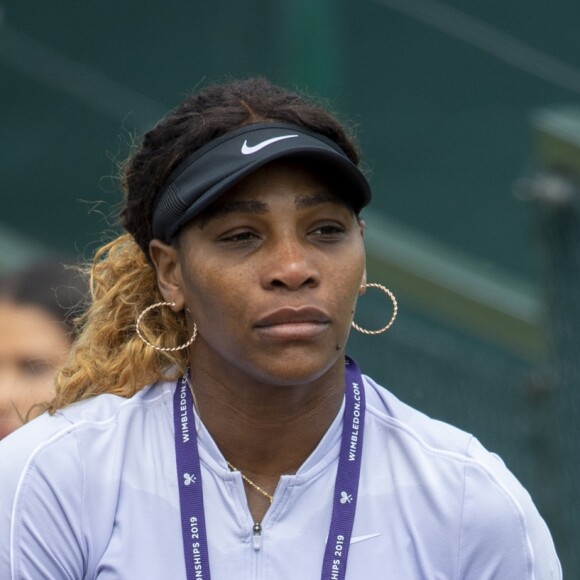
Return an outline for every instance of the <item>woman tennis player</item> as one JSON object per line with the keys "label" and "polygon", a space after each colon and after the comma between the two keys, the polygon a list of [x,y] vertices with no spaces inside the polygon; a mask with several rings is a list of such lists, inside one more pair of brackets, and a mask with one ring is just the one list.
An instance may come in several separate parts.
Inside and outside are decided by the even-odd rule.
{"label": "woman tennis player", "polygon": [[[92,269],[93,302],[68,362],[57,377],[57,394],[47,412],[8,437],[0,446],[0,578],[20,579],[320,579],[560,579],[560,567],[549,532],[527,493],[497,457],[484,449],[472,436],[410,408],[363,374],[345,352],[357,300],[367,287],[361,211],[371,200],[369,185],[358,167],[358,152],[342,126],[330,114],[306,98],[257,78],[209,87],[186,100],[151,130],[121,172],[126,198],[120,221],[128,232],[99,250]],[[392,321],[396,312],[395,298],[381,286]]]}

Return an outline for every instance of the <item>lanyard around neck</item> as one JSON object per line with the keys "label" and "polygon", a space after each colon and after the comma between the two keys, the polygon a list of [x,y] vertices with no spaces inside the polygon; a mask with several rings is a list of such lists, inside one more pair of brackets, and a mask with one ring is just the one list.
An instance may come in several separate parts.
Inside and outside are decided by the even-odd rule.
{"label": "lanyard around neck", "polygon": [[[340,452],[334,492],[332,517],[322,567],[321,580],[341,580],[345,578],[348,555],[357,502],[362,455],[365,409],[364,388],[361,373],[355,361],[346,356],[345,405]],[[180,500],[181,523],[187,580],[211,580],[203,499],[202,476],[197,441],[197,434],[193,410],[193,400],[186,374],[177,381],[174,397],[174,419],[177,474]]]}

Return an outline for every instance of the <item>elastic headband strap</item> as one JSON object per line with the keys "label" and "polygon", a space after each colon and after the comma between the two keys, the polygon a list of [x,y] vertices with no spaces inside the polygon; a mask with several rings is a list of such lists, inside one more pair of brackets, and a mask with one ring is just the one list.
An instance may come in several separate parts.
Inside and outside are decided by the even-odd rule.
{"label": "elastic headband strap", "polygon": [[260,123],[246,126],[228,133],[208,143],[183,160],[161,188],[156,198],[152,221],[153,237],[169,243],[180,228],[221,196],[244,177],[269,162],[280,158],[297,157],[312,160],[331,170],[331,174],[340,177],[341,190],[336,193],[349,201],[356,213],[370,202],[371,194],[369,185],[363,174],[338,145],[323,136],[290,124],[276,123]]}

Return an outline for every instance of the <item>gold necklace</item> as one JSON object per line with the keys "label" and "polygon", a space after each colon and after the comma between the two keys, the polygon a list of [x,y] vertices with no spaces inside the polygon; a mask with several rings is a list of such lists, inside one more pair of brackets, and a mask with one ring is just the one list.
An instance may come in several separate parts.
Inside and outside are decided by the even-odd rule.
{"label": "gold necklace", "polygon": [[242,478],[246,482],[257,491],[269,499],[270,504],[272,504],[274,497],[252,481],[242,472],[231,464],[228,460],[227,462],[228,466],[229,466],[230,470],[239,472]]}
{"label": "gold necklace", "polygon": [[[243,480],[245,481],[252,487],[261,494],[268,498],[270,504],[272,504],[274,497],[252,481],[242,472],[231,464],[228,460],[227,464],[230,470],[239,472]],[[194,391],[192,386],[189,380],[187,370],[185,374],[186,381],[189,387],[193,399],[193,403],[199,417],[201,418]]]}

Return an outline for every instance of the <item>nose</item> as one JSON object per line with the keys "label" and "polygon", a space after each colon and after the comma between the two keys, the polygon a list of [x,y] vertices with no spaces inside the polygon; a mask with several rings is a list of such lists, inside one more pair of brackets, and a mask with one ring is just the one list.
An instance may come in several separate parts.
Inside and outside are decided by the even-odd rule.
{"label": "nose", "polygon": [[319,284],[320,274],[316,266],[312,248],[294,236],[288,236],[274,244],[264,265],[263,284],[267,289],[280,288],[295,291],[305,287],[315,287]]}

